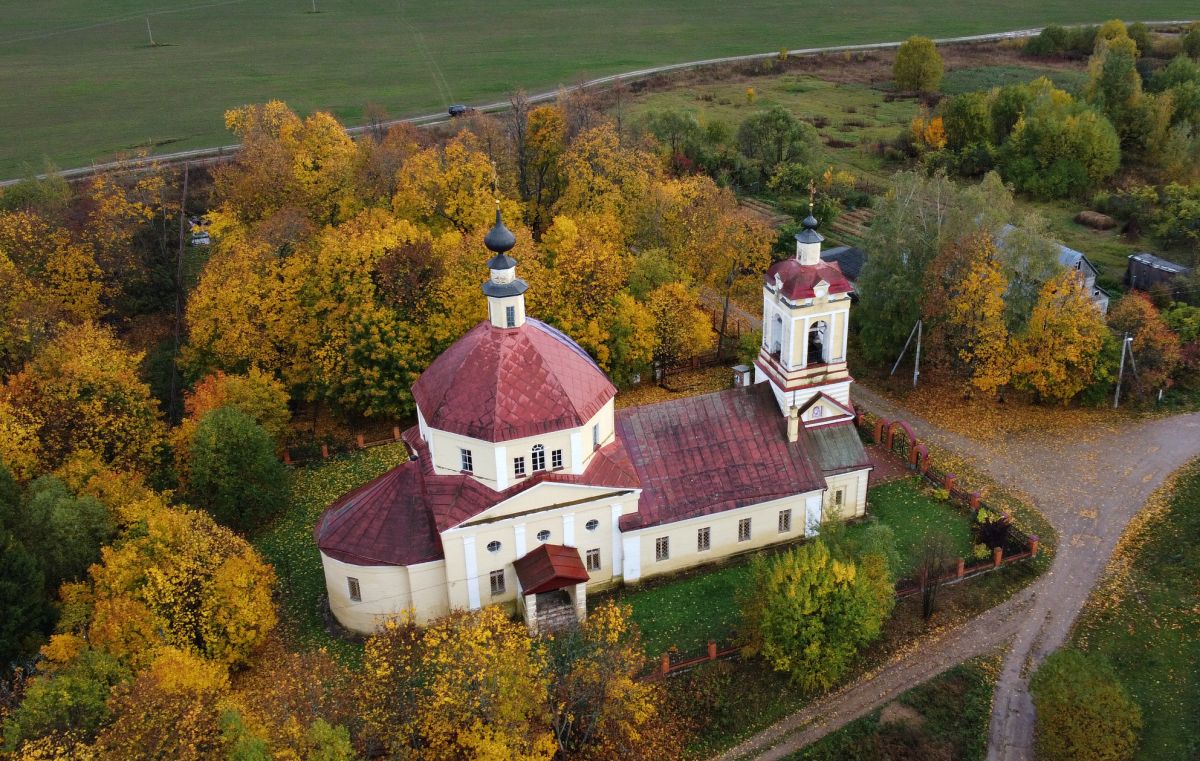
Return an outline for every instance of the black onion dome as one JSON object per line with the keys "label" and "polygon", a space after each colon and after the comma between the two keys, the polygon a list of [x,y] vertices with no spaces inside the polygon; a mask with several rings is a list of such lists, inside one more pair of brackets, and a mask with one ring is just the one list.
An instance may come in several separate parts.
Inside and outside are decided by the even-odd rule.
{"label": "black onion dome", "polygon": [[516,266],[516,260],[505,254],[515,246],[516,242],[515,236],[503,223],[500,210],[496,210],[496,222],[486,235],[484,239],[485,247],[496,254],[488,263],[489,268],[495,270],[512,268]]}
{"label": "black onion dome", "polygon": [[813,215],[810,208],[810,214],[801,222],[803,230],[795,235],[795,239],[800,242],[806,244],[819,243],[824,240],[823,236],[816,232],[815,228],[819,225],[818,221]]}

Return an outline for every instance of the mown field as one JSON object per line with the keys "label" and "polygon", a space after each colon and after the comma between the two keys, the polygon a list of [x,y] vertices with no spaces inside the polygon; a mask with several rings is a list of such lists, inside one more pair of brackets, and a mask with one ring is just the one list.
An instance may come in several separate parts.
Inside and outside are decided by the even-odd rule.
{"label": "mown field", "polygon": [[[172,2],[145,0],[49,0],[6,4],[0,30],[0,130],[0,177],[14,177],[25,163],[39,165],[45,157],[66,168],[148,144],[163,152],[229,143],[221,115],[229,107],[276,98],[303,112],[328,109],[347,122],[360,122],[363,104],[376,101],[396,116],[436,112],[452,102],[491,102],[518,86],[537,91],[586,78],[658,64],[791,48],[896,40],[914,33],[950,37],[1055,23],[1098,22],[1112,16],[1167,20],[1194,13],[1193,5],[1179,0],[1146,0],[1134,8],[1114,0],[1020,0],[987,4],[850,0],[832,6],[812,0],[753,0],[734,4],[712,0],[592,0],[583,4],[536,0],[448,0],[436,3],[411,3],[400,0],[317,0],[296,0],[220,0]],[[149,45],[148,21],[156,46]]]}

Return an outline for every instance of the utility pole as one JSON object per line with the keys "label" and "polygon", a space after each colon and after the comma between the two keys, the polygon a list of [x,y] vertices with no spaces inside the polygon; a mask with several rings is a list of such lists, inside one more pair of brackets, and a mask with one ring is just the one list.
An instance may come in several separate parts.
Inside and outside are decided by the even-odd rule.
{"label": "utility pole", "polygon": [[1125,363],[1126,354],[1132,339],[1126,331],[1122,343],[1122,350],[1119,367],[1119,371],[1114,400],[1113,408],[1116,409],[1119,407],[1120,395]]}
{"label": "utility pole", "polygon": [[917,386],[920,372],[919,368],[920,362],[923,321],[918,319],[917,326],[917,342],[915,352],[915,360],[913,378],[913,388]]}

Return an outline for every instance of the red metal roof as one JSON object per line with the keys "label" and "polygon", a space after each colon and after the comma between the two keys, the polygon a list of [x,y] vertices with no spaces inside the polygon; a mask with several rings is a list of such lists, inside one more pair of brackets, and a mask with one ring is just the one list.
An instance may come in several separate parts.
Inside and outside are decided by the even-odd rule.
{"label": "red metal roof", "polygon": [[531,318],[518,328],[499,329],[486,320],[469,331],[431,364],[413,386],[413,396],[427,424],[434,428],[493,442],[526,437],[583,425],[617,394],[614,386],[586,352],[562,332]]}
{"label": "red metal roof", "polygon": [[590,577],[583,564],[576,548],[553,544],[542,544],[514,562],[514,567],[521,585],[523,594],[536,594],[559,589],[588,581]]}
{"label": "red metal roof", "polygon": [[403,437],[415,457],[365,485],[343,496],[325,511],[314,529],[317,544],[324,553],[344,562],[362,565],[408,565],[443,558],[440,533],[478,515],[493,506],[542,482],[573,483],[625,491],[639,487],[638,478],[623,443],[618,439],[596,451],[583,474],[575,475],[565,471],[541,471],[498,493],[467,475],[434,475],[428,449],[414,426],[403,433]]}
{"label": "red metal roof", "polygon": [[804,265],[794,258],[788,258],[773,265],[767,271],[764,282],[773,287],[777,274],[782,282],[781,292],[786,298],[794,300],[814,297],[814,285],[823,280],[830,285],[827,293],[834,294],[846,293],[853,290],[853,286],[842,272],[837,262],[821,261],[812,265]]}
{"label": "red metal roof", "polygon": [[710,514],[826,487],[824,479],[804,436],[794,443],[787,442],[785,421],[767,384],[742,388],[617,411],[618,437],[625,442],[643,488],[637,514],[621,516],[620,529],[629,530]]}

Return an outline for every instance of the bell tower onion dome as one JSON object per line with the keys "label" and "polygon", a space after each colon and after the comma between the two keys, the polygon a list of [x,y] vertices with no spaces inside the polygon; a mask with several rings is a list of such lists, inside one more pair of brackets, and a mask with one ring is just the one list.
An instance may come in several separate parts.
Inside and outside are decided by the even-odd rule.
{"label": "bell tower onion dome", "polygon": [[493,326],[505,329],[519,328],[525,321],[524,294],[528,288],[527,284],[516,276],[517,261],[507,253],[516,245],[515,235],[503,224],[499,205],[497,201],[496,222],[484,238],[485,247],[494,254],[488,263],[491,278],[483,283],[482,290],[489,302],[489,319]]}

